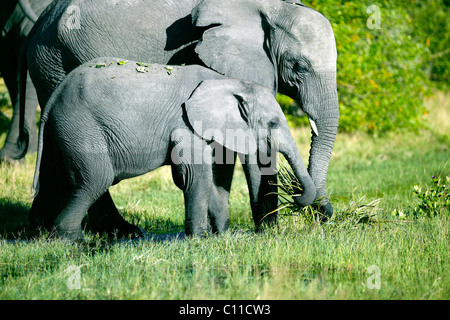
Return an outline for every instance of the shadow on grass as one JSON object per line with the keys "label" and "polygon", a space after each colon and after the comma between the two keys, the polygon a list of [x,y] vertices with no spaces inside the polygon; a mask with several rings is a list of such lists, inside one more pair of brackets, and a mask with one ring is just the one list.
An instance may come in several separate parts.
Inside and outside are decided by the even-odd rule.
{"label": "shadow on grass", "polygon": [[180,232],[161,233],[163,234],[157,233],[147,233],[143,236],[138,238],[130,239],[118,239],[113,243],[122,244],[126,244],[137,245],[154,242],[158,243],[167,242],[172,242],[176,241],[185,240],[186,238],[185,232],[178,231]]}
{"label": "shadow on grass", "polygon": [[6,199],[0,199],[0,236],[5,239],[24,239],[35,236],[37,232],[31,230],[29,221],[28,217],[30,208],[20,203],[12,202]]}
{"label": "shadow on grass", "polygon": [[[17,242],[28,241],[34,239],[38,239],[42,236],[42,232],[31,227],[29,220],[29,207],[23,204],[15,202],[12,202],[6,199],[0,199],[0,239],[6,240],[11,243]],[[141,237],[133,239],[120,239],[110,240],[112,245],[114,243],[127,244],[125,243],[138,244],[148,242],[159,242],[181,240],[185,238],[185,235],[181,227],[170,221],[158,221],[155,223],[158,225],[172,226],[172,228],[154,232],[154,231],[147,232]],[[88,233],[90,233],[88,220],[86,218],[83,222],[83,226]],[[156,230],[152,228],[151,230]]]}
{"label": "shadow on grass", "polygon": [[131,216],[128,212],[127,217],[129,222],[140,227],[144,229],[144,235],[140,237],[132,239],[117,239],[114,243],[123,244],[127,244],[138,245],[151,242],[169,242],[181,240],[184,240],[186,237],[184,230],[184,225],[181,225],[170,218],[166,218],[154,217],[149,221],[143,221],[140,219],[141,215],[135,211]]}

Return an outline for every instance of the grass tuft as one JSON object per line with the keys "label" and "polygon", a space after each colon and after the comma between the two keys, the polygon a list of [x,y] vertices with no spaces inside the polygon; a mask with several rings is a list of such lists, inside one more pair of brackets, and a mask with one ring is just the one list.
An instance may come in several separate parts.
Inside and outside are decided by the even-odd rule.
{"label": "grass tuft", "polygon": [[327,221],[326,224],[335,225],[340,228],[343,227],[349,227],[354,228],[361,224],[373,224],[382,221],[386,222],[388,220],[380,220],[380,212],[379,205],[383,198],[373,200],[366,204],[363,203],[365,196],[356,201],[352,201],[342,209],[334,213],[330,219],[324,219],[324,215],[316,209],[321,199],[317,199],[309,206],[305,207],[301,207],[294,201],[294,197],[302,194],[303,190],[301,184],[293,172],[291,167],[284,161],[279,161],[279,168],[278,175],[279,181],[277,185],[279,190],[277,193],[281,202],[278,209],[272,212],[279,212],[280,216],[295,216],[301,218],[302,223],[311,224],[319,223],[322,221]]}

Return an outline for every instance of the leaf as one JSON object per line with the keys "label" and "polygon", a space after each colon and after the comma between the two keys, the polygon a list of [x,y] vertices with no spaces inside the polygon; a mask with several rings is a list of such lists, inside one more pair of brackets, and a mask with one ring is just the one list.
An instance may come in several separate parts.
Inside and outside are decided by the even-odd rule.
{"label": "leaf", "polygon": [[128,61],[129,60],[120,60],[122,61],[118,61],[117,64],[120,65],[126,65]]}
{"label": "leaf", "polygon": [[136,72],[143,73],[148,72],[148,70],[144,67],[139,67],[135,69],[138,71]]}
{"label": "leaf", "polygon": [[146,64],[142,62],[138,62],[136,63],[138,66],[149,67],[150,67],[150,64],[146,63],[148,64]]}

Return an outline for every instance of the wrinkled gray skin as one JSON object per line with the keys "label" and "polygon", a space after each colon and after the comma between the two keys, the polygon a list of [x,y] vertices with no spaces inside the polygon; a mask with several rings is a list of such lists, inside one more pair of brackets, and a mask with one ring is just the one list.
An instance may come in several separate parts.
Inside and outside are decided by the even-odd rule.
{"label": "wrinkled gray skin", "polygon": [[[13,115],[10,130],[8,134],[4,145],[0,151],[0,161],[5,161],[10,162],[19,159],[25,151],[25,143],[19,140],[19,124],[20,120],[19,111],[19,77],[20,55],[26,38],[41,12],[50,4],[51,0],[18,0],[7,0],[2,2],[0,14],[0,72],[8,89],[13,108]],[[30,78],[27,82],[26,98],[27,110],[29,110],[26,115],[25,124],[29,130],[28,152],[35,152],[37,145],[37,135],[35,113],[38,103],[35,89]]]}
{"label": "wrinkled gray skin", "polygon": [[[39,101],[44,108],[50,95],[69,72],[81,64],[95,57],[108,56],[119,56],[131,60],[164,64],[201,64],[229,77],[253,82],[271,89],[274,95],[279,91],[297,100],[302,108],[314,122],[308,170],[317,188],[316,199],[320,199],[320,209],[328,215],[332,215],[332,207],[326,194],[326,176],[337,130],[339,113],[336,86],[336,50],[334,36],[329,21],[319,13],[307,7],[276,0],[208,0],[160,1],[62,0],[52,4],[38,22],[30,39],[27,56],[30,74],[37,87]],[[48,139],[43,155],[40,179],[40,191],[33,203],[30,217],[33,225],[51,227],[67,198],[64,185],[69,180],[63,171],[54,171],[60,161],[53,154],[52,140]],[[89,210],[90,221],[101,231],[110,232],[113,228],[125,233],[134,228],[123,220],[114,205],[108,191]],[[256,226],[260,225],[267,212],[274,210],[278,204],[276,195],[266,196],[265,206],[251,202]],[[248,167],[247,176],[259,174],[262,181],[259,193],[264,194],[273,193],[277,189],[270,184],[277,177],[261,175],[258,167]],[[231,185],[232,169],[223,178]],[[277,215],[271,215],[265,218],[270,224]]]}
{"label": "wrinkled gray skin", "polygon": [[[44,128],[46,124],[53,126],[52,134],[69,174],[71,192],[67,203],[54,222],[59,236],[70,241],[82,240],[81,222],[87,210],[114,183],[146,173],[164,165],[171,165],[174,182],[184,192],[185,204],[185,230],[187,235],[205,235],[209,232],[220,232],[226,230],[229,225],[227,207],[219,203],[224,187],[229,194],[229,184],[220,178],[223,172],[228,170],[227,163],[221,165],[216,157],[227,149],[245,155],[244,166],[260,157],[267,156],[267,152],[282,152],[305,189],[303,195],[295,198],[299,205],[308,205],[315,199],[316,189],[303,163],[282,111],[270,90],[255,84],[227,78],[201,66],[175,66],[169,72],[166,66],[154,64],[137,70],[137,63],[130,61],[125,65],[118,65],[118,58],[100,58],[83,65],[71,72],[51,96],[41,119],[40,135],[35,182],[42,154]],[[258,176],[249,176],[250,181],[256,191],[261,181]],[[249,194],[253,201],[264,201],[259,194]],[[96,68],[97,64],[106,67]]]}

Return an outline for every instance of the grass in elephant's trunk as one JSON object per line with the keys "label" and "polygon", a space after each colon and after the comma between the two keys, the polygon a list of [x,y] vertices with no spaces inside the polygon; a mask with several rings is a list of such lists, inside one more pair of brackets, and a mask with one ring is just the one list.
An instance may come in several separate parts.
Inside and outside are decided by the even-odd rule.
{"label": "grass in elephant's trunk", "polygon": [[334,213],[329,219],[316,209],[321,199],[316,199],[311,206],[303,207],[299,207],[293,198],[298,195],[302,194],[302,187],[289,165],[284,161],[279,161],[278,168],[278,184],[277,182],[279,201],[279,207],[274,211],[269,214],[277,212],[281,218],[287,216],[295,216],[300,218],[300,223],[312,224],[319,223],[325,223],[335,225],[339,228],[344,227],[356,227],[361,224],[371,224],[383,221],[386,222],[386,220],[380,220],[377,207],[382,199],[377,199],[367,204],[362,204],[364,197],[357,201],[349,203],[344,209]]}

